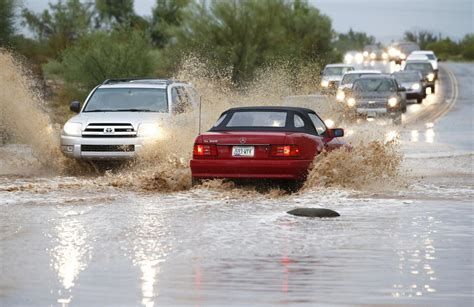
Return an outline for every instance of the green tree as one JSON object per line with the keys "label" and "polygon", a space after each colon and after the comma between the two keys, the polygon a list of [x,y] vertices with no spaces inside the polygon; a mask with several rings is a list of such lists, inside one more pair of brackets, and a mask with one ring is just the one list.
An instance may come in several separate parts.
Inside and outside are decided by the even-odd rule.
{"label": "green tree", "polygon": [[190,0],[156,0],[156,6],[152,10],[152,15],[150,32],[150,36],[154,45],[162,48],[168,43],[172,35],[172,29],[180,26],[185,17],[185,9],[190,5]]}
{"label": "green tree", "polygon": [[27,9],[22,10],[22,15],[24,19],[23,24],[27,25],[39,41],[44,43],[48,46],[49,52],[48,56],[53,57],[57,57],[61,51],[67,48],[91,30],[94,12],[92,3],[81,3],[80,0],[67,0],[64,2],[60,0],[55,4],[49,4],[49,9],[45,10],[41,13],[37,14]]}
{"label": "green tree", "polygon": [[232,68],[232,80],[238,84],[250,80],[257,69],[275,61],[296,61],[303,60],[316,62],[325,60],[332,51],[331,44],[331,21],[327,16],[320,14],[319,10],[308,5],[306,1],[272,0],[235,0],[231,1],[213,1],[209,7],[202,5],[195,5],[176,33],[177,42],[171,49],[195,53],[212,62],[218,70]]}
{"label": "green tree", "polygon": [[361,50],[367,45],[371,45],[375,44],[375,37],[367,35],[366,33],[353,31],[352,27],[347,34],[342,33],[338,34],[337,39],[334,44],[338,51],[342,53],[346,52],[350,50]]}
{"label": "green tree", "polygon": [[10,43],[11,39],[15,32],[15,16],[16,0],[0,0],[0,46],[4,46]]}
{"label": "green tree", "polygon": [[15,32],[15,16],[16,0],[0,0],[0,46],[5,46],[9,44],[13,35]]}
{"label": "green tree", "polygon": [[58,76],[66,81],[70,85],[82,87],[88,90],[108,78],[139,77],[143,77],[150,76],[153,71],[154,67],[150,44],[144,34],[137,31],[115,31],[111,33],[97,32],[85,36],[74,46],[65,50],[62,54],[59,61],[54,60],[45,65],[45,72],[51,76]]}
{"label": "green tree", "polygon": [[474,34],[467,34],[460,43],[461,53],[462,51],[462,56],[467,60],[474,60]]}
{"label": "green tree", "polygon": [[404,34],[404,39],[407,41],[414,42],[418,44],[422,50],[426,49],[427,45],[438,41],[438,36],[431,32],[426,30],[423,30],[419,31],[406,31]]}
{"label": "green tree", "polygon": [[439,40],[436,42],[431,43],[426,46],[426,49],[434,51],[439,58],[443,59],[447,59],[455,55],[459,55],[461,52],[459,45],[455,42],[449,38],[444,38],[446,39]]}

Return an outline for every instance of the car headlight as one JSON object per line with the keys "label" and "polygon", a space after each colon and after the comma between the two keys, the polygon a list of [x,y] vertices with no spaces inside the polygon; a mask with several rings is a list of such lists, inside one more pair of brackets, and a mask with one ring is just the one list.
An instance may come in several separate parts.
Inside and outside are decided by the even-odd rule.
{"label": "car headlight", "polygon": [[418,83],[416,83],[412,85],[411,88],[413,90],[419,90],[420,88],[420,84]]}
{"label": "car headlight", "polygon": [[383,52],[382,55],[382,59],[387,60],[389,56],[386,52]]}
{"label": "car headlight", "polygon": [[363,54],[364,57],[368,57],[369,54],[368,51],[364,51]]}
{"label": "car headlight", "polygon": [[399,54],[399,50],[396,49],[392,47],[389,49],[389,55],[392,57],[394,57],[398,55]]}
{"label": "car headlight", "polygon": [[141,137],[154,138],[158,138],[162,136],[162,130],[160,126],[158,124],[154,123],[143,123],[139,125],[138,130],[138,136]]}
{"label": "car headlight", "polygon": [[376,54],[372,52],[370,55],[371,60],[372,59],[375,59],[376,58]]}
{"label": "car headlight", "polygon": [[391,107],[395,107],[398,103],[398,99],[395,97],[391,97],[388,101],[388,105]]}
{"label": "car headlight", "polygon": [[351,97],[351,99],[350,97],[347,101],[347,105],[350,107],[352,107],[356,105],[356,101],[355,99]]}
{"label": "car headlight", "polygon": [[435,77],[433,73],[429,73],[427,76],[428,81],[430,81],[430,82],[434,80],[434,76]]}
{"label": "car headlight", "polygon": [[406,55],[404,53],[400,53],[400,57],[399,55],[400,59],[404,60],[402,59],[406,59]]}
{"label": "car headlight", "polygon": [[335,123],[334,122],[332,119],[327,119],[326,118],[325,123],[328,129],[329,128],[333,128]]}
{"label": "car headlight", "polygon": [[343,102],[345,97],[345,94],[343,90],[338,90],[336,94],[336,100],[340,102]]}
{"label": "car headlight", "polygon": [[438,69],[438,65],[436,61],[433,61],[432,64],[434,70]]}
{"label": "car headlight", "polygon": [[344,58],[345,62],[349,63],[352,62],[353,58],[354,57],[350,54],[346,54]]}
{"label": "car headlight", "polygon": [[329,85],[329,81],[325,80],[322,80],[321,82],[321,86],[324,87],[328,87]]}
{"label": "car headlight", "polygon": [[73,136],[81,136],[82,132],[82,124],[80,123],[68,122],[64,125],[63,129],[63,133],[66,135]]}

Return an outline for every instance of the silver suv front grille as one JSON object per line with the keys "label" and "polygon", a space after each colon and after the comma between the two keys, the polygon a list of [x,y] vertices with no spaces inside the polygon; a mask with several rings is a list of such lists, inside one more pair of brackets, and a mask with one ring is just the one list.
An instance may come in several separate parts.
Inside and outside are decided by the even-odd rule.
{"label": "silver suv front grille", "polygon": [[82,133],[82,137],[97,138],[132,138],[137,136],[137,132],[134,128],[132,124],[128,123],[90,123],[85,129]]}

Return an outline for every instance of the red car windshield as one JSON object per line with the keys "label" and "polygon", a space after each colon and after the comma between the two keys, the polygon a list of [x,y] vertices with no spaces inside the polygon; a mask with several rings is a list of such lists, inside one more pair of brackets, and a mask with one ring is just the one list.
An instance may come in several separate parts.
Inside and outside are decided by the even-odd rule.
{"label": "red car windshield", "polygon": [[275,127],[279,128],[287,126],[286,125],[287,112],[269,111],[237,111],[239,112],[234,112],[225,127]]}

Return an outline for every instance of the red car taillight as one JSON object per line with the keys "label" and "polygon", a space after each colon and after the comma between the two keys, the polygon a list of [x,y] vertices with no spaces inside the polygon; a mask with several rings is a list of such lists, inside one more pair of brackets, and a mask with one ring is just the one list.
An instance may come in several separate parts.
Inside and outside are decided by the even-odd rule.
{"label": "red car taillight", "polygon": [[271,148],[270,155],[274,157],[296,157],[300,155],[300,153],[299,149],[297,145],[272,145]]}
{"label": "red car taillight", "polygon": [[193,155],[198,156],[217,156],[217,149],[216,145],[200,144],[195,144],[194,147],[193,151]]}

